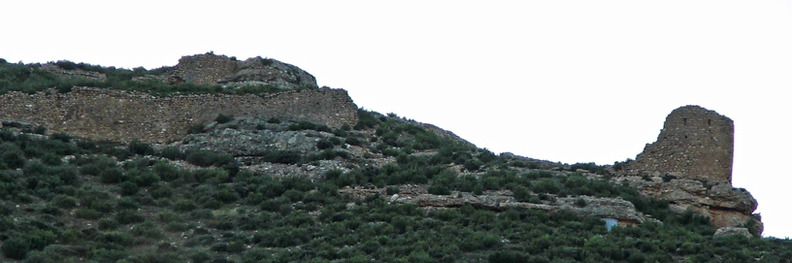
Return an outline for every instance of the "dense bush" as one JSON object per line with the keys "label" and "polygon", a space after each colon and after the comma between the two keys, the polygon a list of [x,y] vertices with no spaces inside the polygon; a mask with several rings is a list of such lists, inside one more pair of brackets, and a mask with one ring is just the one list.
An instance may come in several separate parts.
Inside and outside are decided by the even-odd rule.
{"label": "dense bush", "polygon": [[192,164],[203,167],[216,166],[225,166],[223,165],[231,164],[235,162],[232,156],[225,154],[217,153],[209,151],[203,150],[198,150],[190,152],[186,155],[186,161]]}
{"label": "dense bush", "polygon": [[27,241],[20,238],[10,238],[12,239],[5,240],[0,247],[5,257],[13,259],[20,259],[18,260],[24,259],[30,248],[30,246]]}

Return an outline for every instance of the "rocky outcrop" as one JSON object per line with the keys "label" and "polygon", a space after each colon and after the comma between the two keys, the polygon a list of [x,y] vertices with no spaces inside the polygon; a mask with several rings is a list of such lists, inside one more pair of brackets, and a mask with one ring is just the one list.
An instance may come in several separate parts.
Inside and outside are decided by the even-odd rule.
{"label": "rocky outcrop", "polygon": [[221,55],[210,53],[196,55],[182,57],[170,73],[166,74],[165,78],[169,84],[177,84],[183,82],[198,84],[220,84],[235,87],[249,85],[269,85],[276,88],[283,89],[318,88],[315,77],[295,66],[272,59],[257,57],[241,61]]}
{"label": "rocky outcrop", "polygon": [[234,156],[261,156],[271,151],[293,151],[305,154],[318,151],[317,142],[321,139],[327,137],[334,137],[334,134],[310,130],[288,130],[292,122],[269,121],[265,119],[243,116],[234,118],[225,123],[211,122],[202,127],[205,132],[186,135],[182,140],[170,144],[184,150],[199,149],[225,153]]}
{"label": "rocky outcrop", "polygon": [[[88,71],[77,68],[73,68],[65,69],[60,67],[55,64],[48,63],[48,64],[41,65],[40,70],[53,74],[61,78],[80,78],[102,82],[107,80],[107,75],[99,72],[92,71]],[[71,65],[70,63],[66,65]]]}
{"label": "rocky outcrop", "polygon": [[[618,220],[619,224],[626,225],[638,224],[645,221],[644,215],[637,211],[632,203],[621,199],[584,196],[570,197],[558,197],[538,203],[520,202],[513,197],[511,191],[506,190],[494,191],[485,191],[480,196],[467,192],[459,192],[455,191],[448,195],[429,194],[424,186],[418,185],[403,185],[399,187],[399,192],[386,198],[390,203],[410,203],[426,208],[455,208],[468,205],[478,208],[500,211],[515,207],[553,212],[561,210],[571,211],[582,216],[590,216],[602,218],[612,218]],[[386,195],[386,188],[363,188],[358,187],[340,189],[339,192],[359,197],[363,197],[374,194]]]}
{"label": "rocky outcrop", "polygon": [[616,181],[625,181],[644,195],[668,201],[671,209],[680,213],[690,210],[702,216],[709,217],[712,224],[718,227],[734,227],[746,225],[755,225],[757,232],[761,233],[762,225],[758,216],[752,214],[757,207],[757,201],[744,189],[731,186],[731,179],[733,148],[733,122],[729,118],[698,106],[686,106],[674,110],[666,119],[664,127],[655,143],[647,145],[644,151],[615,178]]}
{"label": "rocky outcrop", "polygon": [[59,93],[53,89],[33,94],[14,92],[0,95],[0,118],[32,123],[54,132],[63,132],[82,137],[98,140],[107,140],[125,143],[136,139],[148,143],[166,143],[183,138],[191,126],[212,122],[219,114],[235,116],[248,116],[262,119],[277,118],[282,120],[310,122],[327,126],[331,128],[339,128],[345,125],[352,126],[357,123],[357,107],[344,90],[323,88],[319,89],[288,91],[263,96],[251,95],[178,95],[167,97],[158,97],[143,93],[116,90],[78,87],[67,93]]}
{"label": "rocky outcrop", "polygon": [[753,236],[752,235],[747,228],[735,227],[722,227],[724,228],[720,228],[714,233],[713,237],[725,237],[737,235],[740,236],[744,236],[749,238]]}

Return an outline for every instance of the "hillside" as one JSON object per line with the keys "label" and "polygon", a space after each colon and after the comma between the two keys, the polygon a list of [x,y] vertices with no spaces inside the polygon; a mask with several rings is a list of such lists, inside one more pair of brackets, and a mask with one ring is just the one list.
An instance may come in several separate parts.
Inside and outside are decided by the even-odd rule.
{"label": "hillside", "polygon": [[[140,68],[131,70],[62,61],[44,64],[14,64],[0,60],[0,224],[0,262],[791,262],[792,241],[761,237],[761,218],[753,214],[757,202],[744,190],[731,187],[731,120],[714,112],[695,106],[682,107],[670,115],[658,140],[633,160],[600,167],[592,163],[563,164],[507,154],[497,155],[485,149],[478,148],[450,132],[392,114],[384,115],[357,107],[345,91],[318,87],[311,75],[294,66],[270,59],[256,58],[243,60],[210,54],[183,57],[177,66],[151,70]],[[699,143],[719,135],[717,143]],[[618,227],[606,227],[606,222],[615,222]]]}

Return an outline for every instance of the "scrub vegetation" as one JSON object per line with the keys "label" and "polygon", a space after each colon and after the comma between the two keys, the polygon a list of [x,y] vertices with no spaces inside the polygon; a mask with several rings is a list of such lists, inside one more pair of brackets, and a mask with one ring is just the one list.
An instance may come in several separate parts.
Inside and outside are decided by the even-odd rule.
{"label": "scrub vegetation", "polygon": [[[341,262],[747,262],[791,262],[792,244],[788,239],[748,238],[742,236],[712,237],[715,230],[705,218],[689,213],[673,214],[664,201],[642,197],[631,187],[610,183],[606,168],[592,164],[550,165],[499,156],[397,116],[360,110],[358,125],[335,130],[309,123],[290,123],[289,130],[311,130],[335,135],[317,143],[318,152],[273,151],[262,158],[267,162],[282,165],[310,164],[322,160],[354,160],[344,151],[336,150],[342,145],[369,147],[372,153],[395,159],[393,163],[347,170],[330,170],[317,179],[298,174],[278,177],[242,169],[237,159],[225,153],[200,150],[184,151],[172,146],[156,147],[137,141],[125,145],[80,139],[61,133],[50,134],[43,128],[19,128],[8,125],[0,130],[0,261],[5,262]],[[338,193],[342,187],[382,187],[394,195],[404,183],[425,186],[430,193],[444,195],[462,191],[480,195],[489,190],[509,190],[518,201],[538,203],[551,198],[584,196],[618,197],[632,202],[638,210],[659,220],[634,226],[620,226],[608,232],[601,218],[583,217],[566,210],[554,212],[513,208],[499,212],[469,205],[451,209],[426,209],[414,204],[396,204],[379,195],[357,197]],[[0,90],[31,92],[55,86],[66,92],[73,85],[137,89],[156,92],[196,92],[192,86],[174,87],[125,83],[142,71],[101,68],[75,63],[60,66],[104,71],[110,83],[66,83],[29,66],[0,62]],[[580,168],[598,174],[597,179],[582,175]],[[228,122],[234,116],[218,116],[216,122]],[[581,197],[574,205],[582,207],[589,205]],[[198,87],[223,92],[221,87]]]}
{"label": "scrub vegetation", "polygon": [[59,61],[52,63],[62,70],[79,70],[104,74],[108,77],[104,81],[83,77],[71,77],[65,78],[43,69],[41,64],[10,63],[0,58],[0,94],[17,91],[31,94],[52,88],[56,88],[58,92],[64,93],[68,92],[74,87],[92,87],[144,92],[160,96],[166,96],[180,94],[265,94],[284,91],[268,85],[253,85],[230,88],[226,88],[220,85],[202,85],[184,82],[176,84],[170,84],[155,78],[142,78],[146,76],[160,75],[171,69],[166,67],[150,70],[140,67],[131,70],[127,69],[111,67],[105,67],[83,63],[76,63],[69,61]]}

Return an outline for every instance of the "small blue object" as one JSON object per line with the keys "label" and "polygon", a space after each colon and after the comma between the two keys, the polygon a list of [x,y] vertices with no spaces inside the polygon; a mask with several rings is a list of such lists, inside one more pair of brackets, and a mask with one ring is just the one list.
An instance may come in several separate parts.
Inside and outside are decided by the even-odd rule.
{"label": "small blue object", "polygon": [[613,227],[618,226],[618,220],[611,218],[603,218],[602,220],[603,222],[604,220],[607,231],[611,231]]}

